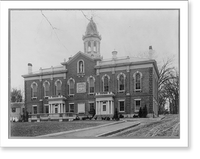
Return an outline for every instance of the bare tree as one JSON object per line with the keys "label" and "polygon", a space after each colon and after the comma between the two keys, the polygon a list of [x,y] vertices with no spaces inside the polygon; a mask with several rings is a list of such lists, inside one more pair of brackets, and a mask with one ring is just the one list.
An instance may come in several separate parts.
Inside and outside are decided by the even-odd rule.
{"label": "bare tree", "polygon": [[170,111],[173,110],[173,113],[178,113],[179,101],[179,76],[178,72],[175,68],[171,66],[172,62],[173,61],[168,59],[162,66],[160,69],[159,74],[158,88],[159,102],[159,113],[163,113],[165,110],[165,106],[167,99],[169,99],[171,107],[170,106]]}

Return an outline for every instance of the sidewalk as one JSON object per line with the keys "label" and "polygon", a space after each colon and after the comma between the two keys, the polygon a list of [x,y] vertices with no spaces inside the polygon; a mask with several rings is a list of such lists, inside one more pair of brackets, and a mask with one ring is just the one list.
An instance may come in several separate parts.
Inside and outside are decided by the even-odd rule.
{"label": "sidewalk", "polygon": [[116,124],[109,125],[100,127],[94,127],[91,129],[84,130],[86,129],[80,130],[76,130],[68,132],[65,132],[57,134],[51,134],[43,136],[40,137],[45,138],[91,138],[105,136],[105,135],[114,133],[119,132],[126,129],[136,126],[140,124],[140,122],[129,122],[123,121],[125,122],[120,122]]}

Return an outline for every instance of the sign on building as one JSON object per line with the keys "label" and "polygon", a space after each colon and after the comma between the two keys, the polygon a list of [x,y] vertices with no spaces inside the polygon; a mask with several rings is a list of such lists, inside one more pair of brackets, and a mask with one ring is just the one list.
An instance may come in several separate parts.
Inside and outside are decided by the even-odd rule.
{"label": "sign on building", "polygon": [[80,82],[82,83],[77,83],[77,93],[85,93],[86,91],[86,82]]}

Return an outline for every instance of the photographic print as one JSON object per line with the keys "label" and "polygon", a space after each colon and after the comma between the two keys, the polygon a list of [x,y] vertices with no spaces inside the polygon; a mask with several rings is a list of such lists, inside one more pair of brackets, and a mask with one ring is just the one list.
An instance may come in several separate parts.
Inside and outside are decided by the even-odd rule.
{"label": "photographic print", "polygon": [[[179,19],[179,10],[155,10],[153,9],[125,10],[39,10],[10,10],[11,70],[11,84],[12,88],[11,95],[11,137],[74,138],[94,138],[98,137],[129,138],[179,138],[180,123],[179,118]],[[15,88],[20,85],[19,89]]]}

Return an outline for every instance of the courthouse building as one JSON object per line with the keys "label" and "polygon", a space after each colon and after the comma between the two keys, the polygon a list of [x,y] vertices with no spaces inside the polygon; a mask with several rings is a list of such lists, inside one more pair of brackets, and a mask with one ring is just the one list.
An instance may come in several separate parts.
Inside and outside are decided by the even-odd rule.
{"label": "courthouse building", "polygon": [[[115,108],[117,108],[120,114],[124,114],[126,116],[132,116],[139,111],[140,107],[147,106],[149,116],[150,115],[158,115],[158,80],[159,76],[156,61],[152,59],[145,59],[128,57],[121,58],[117,56],[117,51],[112,51],[112,59],[103,59],[100,52],[101,44],[102,39],[97,29],[97,27],[92,18],[87,26],[85,34],[82,38],[84,47],[84,52],[80,51],[77,53],[67,61],[61,62],[60,67],[51,67],[47,69],[41,69],[37,72],[32,72],[32,64],[28,63],[28,74],[24,75],[23,76],[25,84],[25,109],[31,114],[57,114],[68,113],[88,115],[91,109],[95,109],[96,116],[113,116]],[[149,52],[151,53],[153,47],[149,46]]]}

